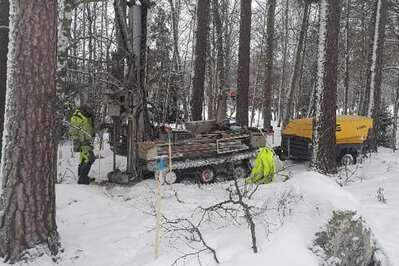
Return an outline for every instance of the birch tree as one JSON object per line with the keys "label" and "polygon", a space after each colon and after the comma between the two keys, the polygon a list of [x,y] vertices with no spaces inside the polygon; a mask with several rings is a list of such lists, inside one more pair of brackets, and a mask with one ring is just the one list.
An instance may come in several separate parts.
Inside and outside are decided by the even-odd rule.
{"label": "birch tree", "polygon": [[320,22],[319,35],[318,58],[318,74],[316,97],[316,113],[313,122],[313,130],[311,166],[314,170],[324,174],[332,174],[336,172],[336,159],[334,151],[335,149],[336,116],[337,78],[338,56],[338,43],[340,12],[340,0],[322,0],[320,8]]}
{"label": "birch tree", "polygon": [[23,251],[41,244],[48,246],[52,254],[56,254],[58,250],[58,237],[55,214],[56,151],[55,134],[55,90],[56,68],[57,34],[57,0],[12,0],[10,6],[10,49],[8,55],[9,60],[4,138],[3,149],[2,174],[3,178],[2,187],[0,231],[0,254],[7,261],[13,263],[19,260]]}

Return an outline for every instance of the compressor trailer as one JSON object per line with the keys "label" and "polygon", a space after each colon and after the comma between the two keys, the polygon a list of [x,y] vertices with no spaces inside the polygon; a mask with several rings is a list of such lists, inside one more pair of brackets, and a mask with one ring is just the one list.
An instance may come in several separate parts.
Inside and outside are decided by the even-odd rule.
{"label": "compressor trailer", "polygon": [[[355,164],[357,160],[358,155],[362,153],[367,147],[368,141],[372,136],[373,119],[361,116],[347,115],[338,115],[336,121],[336,138],[335,153],[337,161],[342,165]],[[298,160],[310,160],[311,155],[313,126],[313,118],[307,118],[305,119],[295,119],[290,121],[281,133],[281,146],[275,148],[275,151],[281,160],[291,159]]]}

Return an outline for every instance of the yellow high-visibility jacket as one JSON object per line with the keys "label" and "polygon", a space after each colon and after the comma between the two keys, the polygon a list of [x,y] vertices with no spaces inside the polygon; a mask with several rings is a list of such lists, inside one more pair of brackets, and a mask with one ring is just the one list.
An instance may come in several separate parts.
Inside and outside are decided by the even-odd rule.
{"label": "yellow high-visibility jacket", "polygon": [[255,165],[251,172],[250,176],[247,180],[247,183],[263,184],[267,184],[272,182],[274,180],[275,176],[275,165],[273,160],[274,154],[270,149],[266,148],[262,148],[259,153],[255,162]]}
{"label": "yellow high-visibility jacket", "polygon": [[77,110],[75,110],[71,118],[71,125],[69,132],[72,139],[72,140],[81,142],[82,143],[86,143],[84,142],[90,143],[95,132],[94,130],[93,119],[90,117],[86,117],[81,111]]}

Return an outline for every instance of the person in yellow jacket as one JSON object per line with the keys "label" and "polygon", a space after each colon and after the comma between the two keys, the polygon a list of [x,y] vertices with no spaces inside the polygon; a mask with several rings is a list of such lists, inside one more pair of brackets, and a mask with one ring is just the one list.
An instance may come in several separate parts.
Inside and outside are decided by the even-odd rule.
{"label": "person in yellow jacket", "polygon": [[95,106],[94,103],[88,103],[80,109],[76,109],[73,113],[70,123],[70,131],[69,129],[70,136],[73,141],[74,152],[80,152],[78,171],[78,184],[88,184],[96,179],[88,176],[91,167],[95,160],[92,143],[95,134],[94,119]]}
{"label": "person in yellow jacket", "polygon": [[267,184],[273,182],[275,177],[275,164],[273,160],[274,154],[270,149],[266,148],[262,148],[258,154],[255,164],[248,179],[247,178],[247,183],[252,184],[250,183],[261,184]]}

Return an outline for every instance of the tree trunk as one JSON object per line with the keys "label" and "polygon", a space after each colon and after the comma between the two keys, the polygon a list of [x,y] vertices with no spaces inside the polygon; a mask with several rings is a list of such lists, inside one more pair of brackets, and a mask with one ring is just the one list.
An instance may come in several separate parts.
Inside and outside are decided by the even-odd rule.
{"label": "tree trunk", "polygon": [[227,97],[226,78],[225,59],[225,55],[223,45],[223,29],[219,9],[219,0],[212,0],[214,20],[216,31],[217,41],[216,39],[217,57],[217,62],[218,84],[217,109],[218,113],[217,115],[220,119],[222,121],[226,120],[227,116]]}
{"label": "tree trunk", "polygon": [[194,72],[192,101],[191,106],[192,120],[202,120],[202,111],[204,99],[204,86],[205,74],[206,56],[209,26],[209,20],[210,0],[198,0],[197,17],[197,23],[198,23],[196,35],[195,60]]}
{"label": "tree trunk", "polygon": [[147,104],[147,99],[148,95],[146,87],[147,86],[145,77],[146,77],[147,50],[147,22],[148,10],[150,6],[150,2],[147,0],[141,0],[141,31],[140,54],[140,70],[139,68],[140,74],[140,91],[141,97],[142,111],[144,123],[144,132],[143,137],[144,137],[143,141],[147,141],[151,139],[152,135],[151,124],[149,118],[149,114]]}
{"label": "tree trunk", "polygon": [[206,71],[207,72],[206,77],[206,84],[207,82],[206,91],[206,95],[205,99],[207,108],[207,120],[212,120],[216,118],[215,115],[215,97],[217,94],[217,86],[215,86],[216,81],[216,67],[215,50],[212,48],[216,47],[215,31],[214,29],[210,32],[213,34],[208,34],[208,41]]}
{"label": "tree trunk", "polygon": [[350,13],[350,0],[346,0],[346,19],[345,24],[346,22],[345,29],[345,69],[344,90],[344,104],[343,108],[344,110],[344,114],[347,115],[348,113],[348,106],[349,98],[348,100],[349,91],[350,71],[350,48],[349,37],[349,33],[350,25],[349,27]]}
{"label": "tree trunk", "polygon": [[287,102],[285,109],[283,123],[283,128],[287,125],[290,120],[292,116],[294,99],[298,76],[301,59],[301,55],[303,48],[305,34],[307,29],[308,19],[308,15],[311,2],[306,0],[305,3],[301,28],[296,53],[293,73],[292,75]]}
{"label": "tree trunk", "polygon": [[396,147],[397,139],[396,139],[398,124],[398,119],[399,101],[399,79],[398,77],[398,82],[395,94],[394,110],[393,119],[393,124],[392,143],[392,148],[395,153],[397,147],[397,145]]}
{"label": "tree trunk", "polygon": [[[126,47],[123,35],[124,35],[124,31],[120,28],[124,26],[122,26],[120,21],[125,20],[126,20],[126,1],[116,1],[114,2],[115,14],[115,26],[116,28],[115,33],[116,37],[117,49],[115,56],[113,56],[115,64],[115,73],[114,73],[119,81],[122,82],[124,81],[124,64],[123,59],[124,61],[126,51],[122,47]],[[118,3],[120,6],[120,8],[118,8]],[[121,10],[117,12],[116,11],[116,10]]]}
{"label": "tree trunk", "polygon": [[69,46],[71,42],[71,36],[72,14],[73,10],[75,6],[75,0],[64,0],[61,12],[61,16],[58,37],[58,49],[57,54],[58,58],[57,63],[57,90],[59,94],[63,90],[67,73],[67,66],[68,54]]}
{"label": "tree trunk", "polygon": [[241,0],[240,30],[239,45],[237,77],[237,99],[236,118],[236,122],[242,126],[248,126],[248,105],[249,83],[250,52],[250,42],[251,20],[251,4],[252,0]]}
{"label": "tree trunk", "polygon": [[[170,106],[170,121],[176,122],[176,121],[180,120],[181,116],[179,113],[179,98],[182,99],[182,97],[179,97],[179,94],[182,90],[184,81],[181,69],[181,62],[179,48],[179,30],[180,8],[181,6],[179,2],[175,5],[173,0],[168,0],[171,9],[172,23],[173,45],[173,60],[172,62],[173,66],[173,70],[171,76],[171,88],[172,100]],[[180,102],[184,103],[184,99]]]}
{"label": "tree trunk", "polygon": [[[381,98],[381,83],[382,79],[383,57],[383,52],[385,36],[386,13],[387,9],[387,0],[377,0],[376,4],[374,20],[374,32],[372,44],[372,50],[370,54],[369,63],[368,73],[367,78],[367,83],[366,87],[369,92],[369,102],[367,114],[368,116],[373,118],[374,136],[377,136],[379,128],[379,113]],[[373,137],[371,143],[371,149],[377,152],[377,146],[376,137]]]}
{"label": "tree trunk", "polygon": [[[362,3],[361,6],[361,40],[361,57],[364,58],[368,58],[368,54],[369,52],[367,46],[367,21],[367,11],[368,7],[367,3]],[[359,110],[359,114],[365,116],[367,115],[367,110],[369,95],[367,96],[368,93],[365,85],[363,86],[363,82],[360,82],[364,88],[360,90],[358,109]],[[359,73],[366,79],[366,77],[367,73],[364,73],[366,68],[363,63],[361,64]],[[366,61],[365,59],[364,62]]]}
{"label": "tree trunk", "polygon": [[319,41],[318,60],[318,75],[316,99],[316,112],[313,124],[313,145],[311,163],[311,167],[318,172],[325,174],[332,174],[336,173],[336,159],[335,155],[336,113],[337,81],[338,53],[338,43],[340,12],[340,0],[321,0],[320,17]]}
{"label": "tree trunk", "polygon": [[56,68],[57,34],[57,0],[24,1],[12,0],[10,6],[12,15],[10,19],[11,39],[10,50],[8,56],[10,65],[8,77],[4,147],[4,155],[2,167],[3,180],[2,211],[0,231],[0,255],[12,263],[19,260],[23,251],[40,244],[47,244],[54,255],[58,252],[58,236],[56,222],[55,190],[56,172],[55,115],[55,90]]}
{"label": "tree trunk", "polygon": [[[7,69],[7,62],[8,42],[8,38],[9,31],[8,27],[9,23],[9,0],[0,0],[0,10],[2,10],[0,13],[0,132],[3,133],[4,125],[4,121],[5,101],[6,91]],[[2,150],[1,151],[2,144],[2,138],[0,138],[0,160],[1,162]]]}
{"label": "tree trunk", "polygon": [[285,86],[286,66],[288,45],[289,35],[288,30],[289,24],[288,26],[289,12],[289,0],[286,0],[285,7],[284,22],[284,26],[283,57],[282,73],[281,75],[279,91],[278,102],[278,116],[277,121],[278,125],[276,126],[280,127],[282,118],[283,116],[283,108],[284,96]]}
{"label": "tree trunk", "polygon": [[274,40],[275,26],[274,28],[275,20],[275,16],[276,0],[270,0],[269,3],[267,25],[267,37],[266,60],[266,71],[264,83],[264,100],[265,102],[264,107],[264,114],[263,116],[264,120],[263,127],[271,126],[272,115],[273,97],[274,93],[273,92],[273,62]]}

